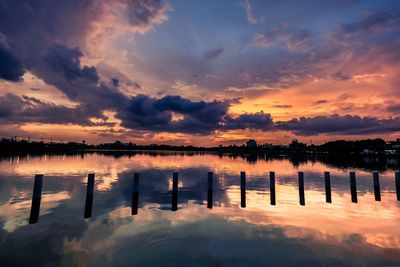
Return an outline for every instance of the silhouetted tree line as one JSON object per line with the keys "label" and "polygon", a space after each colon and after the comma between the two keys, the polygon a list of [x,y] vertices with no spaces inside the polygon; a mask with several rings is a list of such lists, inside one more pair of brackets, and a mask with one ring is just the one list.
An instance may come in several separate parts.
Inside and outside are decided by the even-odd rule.
{"label": "silhouetted tree line", "polygon": [[133,143],[123,143],[119,141],[112,143],[107,143],[96,145],[90,145],[83,141],[82,143],[72,142],[67,143],[51,142],[39,142],[24,140],[18,140],[14,138],[4,138],[0,140],[0,153],[7,154],[28,152],[31,153],[38,153],[78,151],[111,150],[118,150],[122,151],[129,150],[154,150],[177,151],[199,151],[236,154],[306,154],[333,154],[342,153],[358,155],[365,154],[379,155],[388,154],[400,154],[400,142],[386,142],[382,139],[372,139],[352,141],[339,140],[327,142],[320,145],[308,145],[297,140],[293,140],[289,145],[281,145],[263,144],[250,147],[243,145],[233,145],[213,147],[178,146],[153,144],[149,145],[137,145]]}
{"label": "silhouetted tree line", "polygon": [[84,150],[90,148],[95,148],[95,146],[88,145],[84,143],[79,143],[71,142],[67,143],[47,142],[31,142],[27,140],[19,140],[12,138],[4,138],[0,140],[0,153],[5,154],[15,154],[27,152],[29,153],[33,153],[64,152],[69,152]]}
{"label": "silhouetted tree line", "polygon": [[294,140],[287,146],[265,144],[254,147],[239,146],[235,145],[204,148],[206,147],[182,146],[154,145],[141,146],[130,143],[125,143],[118,142],[107,144],[93,145],[89,145],[84,142],[80,143],[30,142],[25,140],[7,139],[0,139],[0,160],[8,160],[14,157],[41,156],[45,154],[49,156],[68,155],[79,156],[83,158],[87,155],[95,153],[116,158],[125,157],[133,157],[137,155],[146,155],[156,157],[160,157],[174,155],[182,155],[189,156],[205,154],[214,154],[220,157],[227,157],[235,159],[243,159],[250,163],[256,163],[257,161],[284,160],[289,160],[293,166],[298,167],[309,162],[321,162],[327,165],[338,168],[354,168],[368,170],[396,170],[400,168],[400,153],[385,153],[385,151],[396,151],[397,147],[397,142],[387,143],[381,139],[354,141],[334,141],[319,145],[307,145],[296,140]]}

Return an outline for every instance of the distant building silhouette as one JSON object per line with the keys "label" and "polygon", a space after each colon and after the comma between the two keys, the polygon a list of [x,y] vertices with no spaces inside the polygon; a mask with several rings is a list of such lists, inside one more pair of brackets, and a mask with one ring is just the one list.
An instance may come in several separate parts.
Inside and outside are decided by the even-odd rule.
{"label": "distant building silhouette", "polygon": [[257,147],[257,142],[253,139],[251,139],[246,142],[246,147],[249,148],[253,148]]}

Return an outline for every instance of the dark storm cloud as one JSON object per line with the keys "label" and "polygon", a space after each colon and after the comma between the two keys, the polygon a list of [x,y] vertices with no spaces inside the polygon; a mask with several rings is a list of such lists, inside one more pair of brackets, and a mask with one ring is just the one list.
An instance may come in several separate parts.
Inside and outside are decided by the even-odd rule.
{"label": "dark storm cloud", "polygon": [[54,71],[59,73],[69,82],[75,82],[79,80],[85,80],[89,82],[97,83],[99,81],[99,77],[96,68],[92,67],[85,66],[81,67],[80,63],[80,59],[83,55],[79,48],[75,48],[71,49],[63,45],[59,44],[54,44],[48,51],[44,58],[44,62]]}
{"label": "dark storm cloud", "polygon": [[334,114],[336,115],[325,116],[307,117],[295,118],[286,122],[275,122],[276,128],[283,130],[290,131],[296,134],[305,136],[323,134],[343,134],[347,135],[368,134],[379,134],[400,131],[400,118],[380,119],[369,117],[364,117],[348,115],[342,116]]}
{"label": "dark storm cloud", "polygon": [[[122,125],[128,128],[134,129],[158,131],[172,132],[195,133],[203,134],[212,132],[218,128],[220,123],[227,112],[229,105],[229,101],[216,101],[210,102],[200,101],[196,102],[177,96],[166,96],[159,99],[151,98],[145,95],[139,95],[130,99],[126,109],[119,111],[117,117],[122,119]],[[183,116],[182,119],[174,120],[173,117],[174,113]]]}
{"label": "dark storm cloud", "polygon": [[[25,0],[17,1],[6,0],[0,2],[0,32],[5,33],[0,40],[0,78],[17,81],[23,73],[24,65],[35,75],[50,85],[52,85],[62,92],[71,100],[79,104],[76,108],[71,108],[44,103],[31,104],[36,100],[8,96],[3,98],[2,102],[13,102],[21,108],[8,115],[10,109],[3,108],[2,112],[3,116],[10,115],[7,119],[15,121],[51,123],[62,122],[74,122],[80,124],[92,125],[88,118],[96,118],[105,119],[103,112],[108,109],[116,111],[125,108],[129,99],[119,91],[116,86],[109,86],[101,81],[96,68],[92,66],[82,66],[80,60],[83,55],[81,51],[77,46],[84,40],[85,33],[90,29],[91,22],[101,15],[96,7],[99,2],[91,0],[72,0],[66,1],[38,0]],[[162,15],[160,9],[166,8],[166,4],[162,1],[141,0],[133,1],[121,1],[129,6],[122,11],[128,12],[130,23],[135,26],[144,26],[160,20]],[[14,56],[8,46],[10,42],[14,43],[19,54]],[[118,2],[109,2],[110,6]],[[66,44],[77,44],[72,47]],[[6,63],[5,68],[1,65]]]}
{"label": "dark storm cloud", "polygon": [[9,122],[70,123],[85,125],[93,125],[89,118],[95,117],[105,119],[104,110],[109,109],[116,112],[116,117],[121,120],[122,126],[134,130],[141,130],[159,132],[171,132],[197,134],[208,134],[218,131],[245,129],[260,130],[268,131],[277,129],[289,131],[301,135],[326,134],[364,134],[394,132],[400,130],[400,122],[398,118],[382,120],[374,118],[354,116],[340,116],[336,115],[294,119],[287,122],[281,122],[273,123],[271,115],[266,113],[242,114],[236,117],[228,116],[228,110],[232,102],[228,101],[194,101],[177,96],[167,96],[157,99],[144,95],[140,95],[130,98],[121,93],[116,87],[110,87],[100,81],[95,66],[82,66],[80,60],[82,54],[78,48],[71,48],[58,43],[51,46],[44,54],[40,64],[36,66],[35,70],[46,83],[53,85],[66,94],[69,99],[79,103],[78,107],[72,108],[46,103],[34,98],[20,97],[10,94],[1,98],[0,116]]}
{"label": "dark storm cloud", "polygon": [[0,79],[3,79],[11,81],[19,81],[24,73],[24,65],[22,61],[17,54],[10,45],[7,40],[5,35],[0,32]]}
{"label": "dark storm cloud", "polygon": [[[207,134],[216,130],[253,128],[264,129],[270,122],[270,115],[261,113],[253,114],[245,114],[235,118],[231,118],[227,114],[231,101],[214,101],[210,102],[200,101],[193,101],[177,96],[168,96],[158,99],[143,95],[138,95],[132,98],[125,96],[114,87],[109,87],[100,81],[95,66],[82,66],[80,60],[82,54],[79,48],[70,48],[61,44],[53,44],[44,55],[40,65],[36,66],[36,71],[47,84],[53,85],[63,92],[69,99],[79,103],[78,107],[70,108],[43,103],[36,99],[20,98],[16,95],[5,97],[4,101],[20,107],[14,113],[8,114],[11,109],[3,109],[2,114],[10,120],[24,122],[61,123],[68,122],[89,125],[93,125],[88,118],[95,117],[104,119],[103,110],[108,109],[115,111],[117,118],[122,119],[122,125],[130,129],[163,132],[174,132],[198,134]],[[225,126],[221,126],[225,120]],[[174,116],[178,116],[177,120]]]}
{"label": "dark storm cloud", "polygon": [[208,61],[209,60],[213,60],[219,57],[224,51],[224,49],[223,48],[219,48],[217,49],[208,51],[204,53],[203,58],[203,59]]}
{"label": "dark storm cloud", "polygon": [[[22,74],[25,66],[35,74],[40,76],[36,70],[37,66],[42,64],[42,54],[51,48],[53,53],[57,53],[57,46],[54,46],[56,42],[75,47],[82,46],[87,32],[91,30],[92,22],[102,16],[101,1],[89,0],[70,0],[64,1],[42,0],[5,0],[0,2],[0,33],[5,34],[0,36],[0,78],[16,81]],[[164,1],[152,0],[119,0],[111,2],[103,1],[109,5],[107,12],[111,12],[114,6],[118,7],[122,3],[127,6],[123,8],[123,14],[117,15],[126,17],[132,26],[149,27],[154,23],[158,23],[165,12],[167,5]],[[97,75],[92,69],[83,69],[80,73],[66,72],[73,79],[80,75],[92,75],[95,80]],[[18,48],[18,55],[4,47],[3,35]],[[78,56],[80,52],[70,50],[73,55],[65,56],[73,58]],[[65,65],[60,67],[68,68],[73,66]]]}
{"label": "dark storm cloud", "polygon": [[274,126],[273,121],[271,115],[263,112],[257,112],[259,113],[247,114],[242,114],[235,118],[228,116],[225,118],[225,122],[223,128],[225,130],[249,129],[260,130],[272,130]]}
{"label": "dark storm cloud", "polygon": [[351,23],[340,23],[338,26],[338,32],[345,34],[352,34],[361,32],[362,33],[370,33],[382,31],[388,31],[394,29],[400,25],[400,10],[395,10],[393,11],[376,11],[368,12],[361,20]]}
{"label": "dark storm cloud", "polygon": [[[128,128],[138,130],[145,130],[161,132],[175,132],[197,134],[209,134],[218,130],[224,131],[229,130],[255,129],[260,130],[271,130],[273,127],[272,115],[262,112],[250,114],[242,114],[236,117],[232,117],[227,113],[232,101],[214,101],[210,102],[200,101],[197,102],[177,96],[166,96],[159,99],[153,98],[143,95],[138,95],[130,100],[128,107],[124,110],[119,110],[117,117],[122,120],[122,125]],[[177,114],[180,118],[174,119]]]}
{"label": "dark storm cloud", "polygon": [[19,48],[21,56],[30,68],[32,67],[43,52],[56,41],[63,42],[79,42],[89,28],[90,22],[98,15],[92,9],[93,0],[72,0],[64,1],[42,0],[23,0],[17,1],[9,0],[5,0],[0,2],[0,31],[12,42]]}
{"label": "dark storm cloud", "polygon": [[40,77],[48,84],[55,86],[66,95],[69,99],[80,103],[95,117],[102,117],[102,112],[106,109],[114,109],[119,106],[123,106],[128,99],[117,88],[108,86],[104,83],[100,81],[96,68],[92,66],[82,66],[80,62],[82,54],[78,48],[70,48],[61,44],[53,44],[44,56],[41,64],[37,66],[36,70]]}
{"label": "dark storm cloud", "polygon": [[77,124],[86,126],[99,125],[111,125],[107,123],[100,123],[96,124],[90,121],[91,112],[84,106],[82,105],[72,108],[64,106],[47,103],[35,98],[26,96],[19,96],[9,93],[0,97],[0,121],[11,123],[11,122],[18,123],[26,123],[30,122],[35,123],[40,123],[61,124],[66,123]]}
{"label": "dark storm cloud", "polygon": [[[41,0],[24,0],[18,1],[6,0],[0,2],[0,32],[4,33],[8,40],[15,45],[15,50],[18,51],[13,60],[14,64],[7,63],[5,67],[8,73],[13,73],[10,80],[17,81],[24,71],[28,70],[49,84],[55,85],[59,90],[64,91],[58,87],[56,82],[50,83],[49,73],[43,72],[43,66],[47,64],[54,74],[52,74],[53,80],[60,81],[62,75],[71,82],[80,79],[84,76],[89,77],[93,80],[98,79],[98,75],[93,69],[85,68],[77,71],[76,64],[76,58],[81,56],[80,50],[71,50],[69,55],[65,54],[60,44],[53,45],[57,42],[74,42],[73,40],[82,40],[85,33],[89,27],[89,22],[93,20],[96,16],[94,12],[90,12],[92,0],[75,0],[63,1]],[[18,117],[22,120],[33,121],[35,117],[39,122],[46,122],[47,114],[42,117],[37,116],[39,111],[47,112],[51,109],[56,113],[60,111],[58,120],[62,121],[64,107],[48,106],[39,105],[35,110],[26,109],[25,112],[31,111],[36,115]],[[95,113],[87,107],[82,110],[75,110],[77,116],[86,118]],[[55,115],[48,119],[49,123],[54,123]],[[89,114],[79,114],[86,110],[90,110]],[[71,110],[67,109],[66,115],[71,114]],[[0,78],[7,79],[4,75],[0,75]],[[5,63],[1,58],[0,65]],[[0,43],[0,52],[3,49]],[[56,77],[57,71],[60,77]],[[4,70],[0,67],[2,74]],[[75,62],[68,59],[72,58]],[[75,121],[80,119],[76,117]]]}

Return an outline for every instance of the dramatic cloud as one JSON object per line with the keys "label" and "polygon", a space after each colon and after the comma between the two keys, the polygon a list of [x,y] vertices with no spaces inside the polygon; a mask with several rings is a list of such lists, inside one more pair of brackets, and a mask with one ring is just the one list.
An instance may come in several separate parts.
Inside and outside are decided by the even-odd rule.
{"label": "dramatic cloud", "polygon": [[225,123],[223,127],[224,130],[248,129],[253,130],[272,130],[274,126],[273,123],[271,115],[263,112],[258,112],[260,113],[248,114],[242,114],[235,118],[230,118],[232,117],[228,116],[225,118]]}
{"label": "dramatic cloud", "polygon": [[52,103],[45,103],[35,98],[24,96],[21,97],[10,93],[0,97],[0,120],[4,123],[26,123],[30,122],[35,123],[43,123],[58,124],[69,123],[89,126],[90,125],[96,125],[90,121],[89,115],[90,115],[84,107],[80,106],[73,108],[51,104]]}
{"label": "dramatic cloud", "polygon": [[114,109],[119,105],[123,106],[127,99],[117,88],[108,86],[104,83],[100,81],[96,68],[92,66],[81,66],[80,59],[82,54],[78,48],[69,48],[60,44],[54,44],[47,52],[44,57],[41,65],[36,67],[36,71],[43,80],[47,83],[55,86],[67,96],[70,100],[75,101],[85,106],[88,111],[91,111],[91,115],[95,117],[102,117],[102,112],[106,109]]}
{"label": "dramatic cloud", "polygon": [[71,49],[63,45],[59,44],[56,44],[51,47],[47,53],[44,58],[44,62],[47,63],[48,67],[54,71],[59,73],[64,76],[67,81],[75,83],[79,80],[85,80],[91,83],[98,83],[99,79],[96,68],[92,67],[84,66],[81,69],[80,63],[80,59],[83,55],[78,48]]}
{"label": "dramatic cloud", "polygon": [[107,86],[100,81],[96,68],[92,66],[82,66],[80,60],[82,54],[79,48],[70,48],[60,44],[55,44],[48,49],[43,58],[42,63],[34,69],[46,83],[56,86],[60,90],[70,99],[80,104],[77,108],[68,108],[44,103],[36,99],[26,97],[20,98],[15,95],[7,95],[3,101],[19,107],[16,112],[11,114],[9,109],[2,110],[2,114],[10,120],[25,122],[39,122],[56,123],[59,115],[58,123],[69,122],[75,122],[81,124],[91,125],[89,118],[97,118],[106,119],[103,114],[104,110],[109,109],[116,112],[116,117],[121,120],[122,126],[132,129],[162,132],[173,132],[197,134],[208,134],[218,130],[247,129],[267,129],[271,127],[272,120],[269,114],[260,113],[252,114],[243,114],[234,119],[227,114],[232,101],[214,101],[210,102],[200,101],[196,102],[177,96],[168,96],[158,99],[144,95],[140,95],[130,98],[119,92],[117,88]]}
{"label": "dramatic cloud", "polygon": [[371,117],[364,117],[348,115],[341,116],[334,114],[336,115],[324,116],[318,116],[310,118],[306,117],[296,118],[286,122],[275,122],[277,128],[282,130],[291,131],[296,134],[305,136],[323,134],[343,134],[347,135],[368,134],[379,134],[400,131],[400,118],[382,119],[383,120]]}
{"label": "dramatic cloud", "polygon": [[[227,101],[221,102],[217,101],[209,102],[200,101],[194,102],[179,96],[167,96],[160,99],[151,98],[144,95],[138,95],[130,100],[126,110],[122,110],[118,113],[117,117],[122,120],[122,126],[132,129],[147,130],[162,132],[177,132],[197,134],[203,134],[210,133],[217,129],[224,116],[226,115],[229,105]],[[173,117],[177,114],[182,115],[177,120]]]}
{"label": "dramatic cloud", "polygon": [[129,104],[126,110],[121,110],[116,116],[122,120],[122,125],[127,128],[139,130],[147,130],[161,132],[175,132],[197,134],[209,134],[215,131],[238,130],[248,129],[253,130],[273,130],[273,123],[271,115],[262,112],[250,114],[242,114],[234,118],[228,114],[228,109],[231,104],[229,101],[214,101],[210,102],[200,101],[196,102],[177,96],[168,96],[158,99],[153,98],[143,95],[138,95],[130,100]]}
{"label": "dramatic cloud", "polygon": [[[42,61],[41,55],[51,47],[54,53],[57,48],[53,47],[56,42],[69,47],[80,47],[90,49],[91,42],[95,42],[97,46],[102,46],[101,39],[107,36],[106,32],[115,32],[117,27],[121,28],[121,34],[129,29],[143,33],[151,28],[153,24],[161,23],[166,20],[166,13],[170,6],[166,2],[159,0],[119,0],[113,1],[99,0],[74,0],[60,1],[44,0],[40,1],[22,0],[17,2],[12,0],[5,0],[0,3],[0,53],[1,60],[0,64],[5,64],[7,70],[2,65],[0,71],[0,78],[16,81],[22,74],[24,65],[33,72]],[[11,51],[4,36],[8,37],[8,43],[15,44],[15,49]],[[95,37],[88,38],[93,32]],[[74,51],[76,57],[80,52]],[[18,50],[18,54],[14,53],[14,50]]]}
{"label": "dramatic cloud", "polygon": [[18,46],[22,58],[27,62],[29,66],[33,65],[42,52],[57,41],[65,43],[75,42],[79,42],[90,27],[90,23],[99,15],[93,10],[93,0],[75,0],[61,1],[43,0],[39,1],[23,0],[19,1],[5,0],[0,3],[0,31],[12,42]]}
{"label": "dramatic cloud", "polygon": [[11,81],[19,81],[24,73],[24,64],[18,56],[15,51],[12,51],[12,48],[8,42],[6,36],[0,32],[0,79],[3,79]]}
{"label": "dramatic cloud", "polygon": [[[216,1],[186,4],[173,1],[174,7],[164,0],[68,0],[64,1],[42,0],[0,1],[0,84],[1,88],[0,113],[2,124],[45,123],[72,123],[89,126],[100,120],[103,124],[115,117],[127,131],[183,133],[199,135],[216,135],[220,132],[238,130],[243,134],[252,130],[270,131],[283,130],[300,135],[336,134],[340,135],[393,133],[398,131],[398,116],[399,102],[397,69],[400,64],[399,40],[400,28],[400,4],[394,2],[381,4],[373,1],[359,1],[356,5],[347,1],[293,4],[241,0],[247,21],[243,21],[243,10],[233,3]],[[340,113],[340,115],[315,116],[317,111],[326,114]],[[206,24],[200,19],[207,16],[213,19]],[[240,104],[227,99],[241,97]],[[153,27],[163,22],[163,27]]]}

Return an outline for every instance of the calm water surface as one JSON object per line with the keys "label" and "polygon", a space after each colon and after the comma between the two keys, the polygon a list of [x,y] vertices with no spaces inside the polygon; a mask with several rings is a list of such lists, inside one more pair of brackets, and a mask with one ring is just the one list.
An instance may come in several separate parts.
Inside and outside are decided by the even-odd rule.
{"label": "calm water surface", "polygon": [[[3,158],[0,162],[0,266],[400,266],[400,202],[396,200],[394,171],[380,171],[380,178],[382,201],[377,203],[374,198],[372,173],[360,169],[334,168],[318,162],[309,162],[295,166],[286,159],[251,162],[239,158],[219,157],[215,155],[161,154],[150,155],[142,154],[118,157],[93,154],[82,156],[48,156],[21,158]],[[28,225],[31,203],[34,174],[44,174],[43,192],[39,223]],[[96,172],[93,214],[89,220],[83,218],[87,178],[87,173]],[[138,215],[131,216],[132,184],[133,172],[140,172],[139,206]],[[171,212],[172,172],[179,172],[178,211]],[[213,208],[207,209],[207,171],[214,171],[214,185]],[[276,206],[270,206],[268,171],[276,171]],[[305,172],[305,206],[299,206],[297,171]],[[358,203],[351,203],[349,180],[349,171],[356,171],[357,179]],[[247,176],[246,208],[240,208],[240,171],[245,171]],[[331,171],[332,195],[333,204],[325,203],[324,171]]]}

